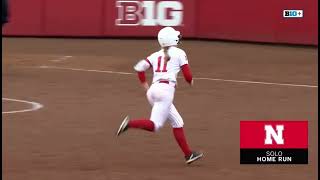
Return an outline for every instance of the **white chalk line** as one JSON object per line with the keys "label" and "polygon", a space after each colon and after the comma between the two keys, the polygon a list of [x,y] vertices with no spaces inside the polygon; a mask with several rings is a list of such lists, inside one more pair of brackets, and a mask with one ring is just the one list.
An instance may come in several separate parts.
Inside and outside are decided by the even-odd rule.
{"label": "white chalk line", "polygon": [[33,111],[35,111],[43,107],[43,105],[39,103],[30,101],[16,99],[6,98],[2,98],[2,100],[9,101],[19,102],[29,104],[33,105],[32,106],[32,107],[28,109],[17,110],[13,111],[8,111],[2,112],[2,114],[6,114],[19,113]]}
{"label": "white chalk line", "polygon": [[63,56],[61,57],[56,59],[50,60],[48,61],[57,62],[58,62],[69,59],[70,58],[74,56]]}
{"label": "white chalk line", "polygon": [[72,68],[59,67],[53,66],[40,66],[37,68],[41,68],[56,69],[67,70],[78,71],[93,72],[103,73],[118,74],[128,75],[132,75],[135,73],[123,72],[117,71],[101,70],[92,70],[88,69]]}
{"label": "white chalk line", "polygon": [[285,86],[298,87],[317,88],[319,87],[315,85],[296,84],[284,83],[263,82],[259,81],[252,81],[236,80],[221,79],[209,78],[193,78],[196,79],[209,80],[213,81],[217,81],[232,82],[239,83],[256,84],[273,85]]}
{"label": "white chalk line", "polygon": [[[256,84],[271,85],[280,86],[297,87],[314,88],[318,88],[318,86],[316,85],[297,84],[287,83],[281,83],[269,82],[257,81],[239,80],[225,79],[213,78],[195,77],[192,79],[199,80],[220,81],[225,82],[241,83],[248,84]],[[132,75],[134,74],[136,73],[122,72],[117,71],[101,70],[86,69],[76,68],[59,67],[55,66],[40,66],[38,68],[58,69],[65,70],[79,71],[90,72],[106,73],[113,74]]]}

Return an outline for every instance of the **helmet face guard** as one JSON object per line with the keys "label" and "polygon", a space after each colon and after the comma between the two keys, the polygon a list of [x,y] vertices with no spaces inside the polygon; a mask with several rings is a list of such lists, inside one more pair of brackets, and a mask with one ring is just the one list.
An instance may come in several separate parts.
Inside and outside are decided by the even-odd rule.
{"label": "helmet face guard", "polygon": [[181,43],[182,35],[180,34],[179,33],[178,38],[179,39],[177,43],[178,44],[180,44]]}

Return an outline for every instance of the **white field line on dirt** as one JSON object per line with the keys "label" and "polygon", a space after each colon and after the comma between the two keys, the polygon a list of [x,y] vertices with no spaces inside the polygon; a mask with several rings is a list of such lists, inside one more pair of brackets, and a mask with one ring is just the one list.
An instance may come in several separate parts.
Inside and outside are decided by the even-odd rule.
{"label": "white field line on dirt", "polygon": [[[236,83],[253,84],[271,85],[278,86],[296,87],[313,88],[318,88],[318,86],[316,85],[297,84],[289,83],[285,83],[267,82],[259,81],[241,80],[224,79],[216,78],[197,77],[195,77],[192,79],[199,80],[217,81],[228,82]],[[86,69],[76,68],[61,67],[53,66],[40,66],[36,68],[51,69],[56,69],[65,70],[78,71],[89,72],[106,73],[113,74],[132,75],[136,73],[124,72],[115,71],[103,70]]]}
{"label": "white field line on dirt", "polygon": [[58,62],[69,59],[70,58],[74,56],[63,56],[62,57],[55,59],[49,61],[55,62]]}
{"label": "white field line on dirt", "polygon": [[11,111],[7,111],[1,113],[3,114],[7,114],[20,113],[24,112],[35,111],[43,107],[43,105],[39,103],[30,101],[16,99],[6,98],[2,98],[2,101],[10,101],[24,103],[33,105],[31,107],[31,108],[19,110]]}

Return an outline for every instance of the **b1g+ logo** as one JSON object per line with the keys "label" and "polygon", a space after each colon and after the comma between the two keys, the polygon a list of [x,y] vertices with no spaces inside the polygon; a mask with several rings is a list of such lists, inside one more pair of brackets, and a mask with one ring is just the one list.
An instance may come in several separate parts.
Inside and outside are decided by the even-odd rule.
{"label": "b1g+ logo", "polygon": [[182,24],[183,18],[183,6],[182,2],[178,1],[162,1],[158,2],[154,1],[116,1],[116,5],[118,12],[118,16],[115,22],[116,26],[158,26],[156,25],[165,26],[178,26]]}
{"label": "b1g+ logo", "polygon": [[303,10],[283,10],[283,17],[286,18],[302,18],[303,16]]}

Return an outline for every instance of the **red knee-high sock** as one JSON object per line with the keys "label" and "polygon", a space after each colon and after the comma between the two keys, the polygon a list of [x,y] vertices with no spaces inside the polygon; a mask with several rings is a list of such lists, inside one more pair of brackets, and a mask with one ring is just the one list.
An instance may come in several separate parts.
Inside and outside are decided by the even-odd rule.
{"label": "red knee-high sock", "polygon": [[185,155],[185,156],[189,156],[192,153],[188,145],[185,137],[183,128],[173,128],[173,133],[175,138],[181,149]]}
{"label": "red knee-high sock", "polygon": [[128,125],[130,129],[131,128],[136,128],[143,129],[149,131],[154,131],[154,123],[150,120],[140,119],[142,120],[130,120]]}

